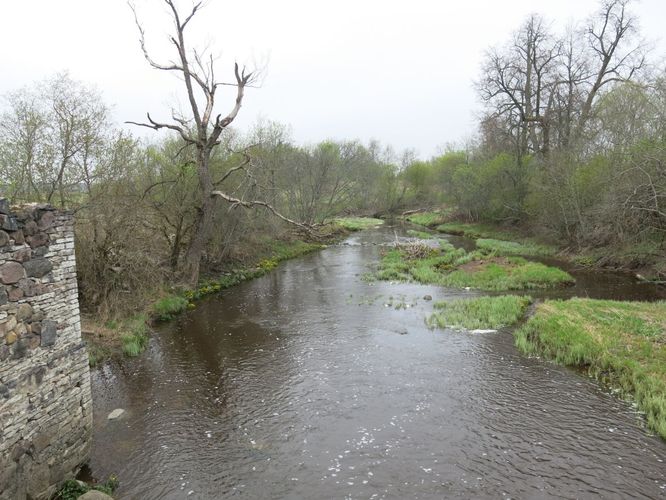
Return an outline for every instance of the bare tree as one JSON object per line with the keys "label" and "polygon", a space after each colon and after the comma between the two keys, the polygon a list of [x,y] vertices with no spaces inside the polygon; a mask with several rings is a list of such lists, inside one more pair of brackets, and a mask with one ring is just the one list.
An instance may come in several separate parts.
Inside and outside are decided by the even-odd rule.
{"label": "bare tree", "polygon": [[590,22],[586,30],[589,46],[594,56],[592,66],[596,68],[586,83],[589,85],[578,122],[576,130],[576,138],[581,136],[589,120],[593,109],[593,105],[600,93],[601,89],[613,83],[630,81],[634,75],[645,65],[645,53],[644,46],[640,41],[634,41],[637,31],[635,18],[627,12],[627,6],[631,0],[603,0],[599,13]]}
{"label": "bare tree", "polygon": [[557,83],[555,70],[560,51],[560,43],[551,36],[543,20],[538,15],[531,15],[516,34],[510,46],[504,50],[491,50],[487,55],[482,78],[477,86],[483,100],[492,106],[491,116],[504,117],[516,138],[516,155],[519,159],[530,152],[547,153],[549,146],[549,117],[553,106],[552,92]]}
{"label": "bare tree", "polygon": [[[151,56],[146,46],[145,33],[136,13],[134,6],[130,4],[140,36],[140,45],[145,58],[152,67],[159,70],[177,73],[183,78],[192,117],[186,118],[172,110],[173,123],[164,123],[155,121],[147,114],[147,123],[127,122],[157,130],[165,129],[177,132],[187,145],[192,145],[196,149],[195,159],[198,177],[200,204],[195,230],[186,253],[185,263],[186,267],[185,272],[188,282],[194,286],[198,282],[201,259],[212,232],[215,202],[214,185],[210,169],[210,160],[213,149],[219,144],[220,136],[225,128],[234,121],[241,107],[246,86],[252,81],[253,73],[239,68],[238,63],[234,65],[236,96],[232,110],[225,115],[220,114],[214,115],[216,93],[219,87],[226,84],[216,80],[214,69],[214,61],[212,56],[205,57],[196,51],[188,52],[185,39],[185,31],[189,23],[201,8],[203,2],[196,3],[188,14],[183,18],[172,0],[163,0],[168,8],[174,24],[175,33],[168,38],[176,51],[177,56],[176,60],[165,63],[156,62]],[[200,103],[195,92],[195,86],[203,96],[203,104]]]}

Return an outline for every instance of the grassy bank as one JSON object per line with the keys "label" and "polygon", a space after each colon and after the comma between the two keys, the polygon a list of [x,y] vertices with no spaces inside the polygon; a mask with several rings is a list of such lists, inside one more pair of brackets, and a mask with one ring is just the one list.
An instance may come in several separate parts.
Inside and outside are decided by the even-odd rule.
{"label": "grassy bank", "polygon": [[[209,295],[221,292],[241,283],[264,275],[277,267],[280,262],[302,256],[325,247],[322,243],[297,240],[288,240],[263,238],[250,250],[251,254],[246,256],[243,262],[230,263],[226,270],[214,276],[210,275],[205,277],[197,289],[180,289],[168,292],[163,292],[158,300],[144,306],[142,311],[129,317],[100,323],[91,318],[83,318],[83,336],[88,348],[91,367],[95,366],[111,357],[124,355],[130,357],[138,356],[148,345],[151,324],[155,322],[169,321],[185,311],[194,308],[196,301]],[[351,232],[374,227],[384,222],[380,219],[357,217],[337,218],[321,230],[321,237],[328,242],[339,241]]]}
{"label": "grassy bank", "polygon": [[146,306],[142,312],[120,320],[112,320],[102,324],[88,318],[83,321],[83,335],[89,350],[90,365],[94,366],[111,357],[123,355],[130,357],[138,356],[148,345],[150,325],[155,322],[171,320],[186,310],[195,307],[195,301],[212,294],[218,293],[243,282],[262,276],[275,268],[280,262],[307,254],[325,247],[325,245],[297,240],[267,240],[263,246],[263,250],[256,255],[252,264],[238,265],[216,277],[207,277],[198,288],[193,290],[183,289],[164,294],[155,302]]}
{"label": "grassy bank", "polygon": [[[587,248],[574,251],[569,247],[565,248],[548,244],[541,238],[528,234],[523,230],[513,229],[485,223],[469,223],[457,221],[450,221],[438,225],[434,228],[439,232],[477,239],[477,247],[493,251],[500,255],[549,256],[557,255],[580,266],[622,270],[631,270],[645,276],[648,281],[666,281],[666,259],[663,249],[663,243],[656,241],[650,243],[628,244],[621,246],[608,246],[600,248]],[[418,218],[411,221],[428,227],[434,227],[421,222]]]}
{"label": "grassy bank", "polygon": [[85,317],[82,321],[82,335],[88,349],[90,366],[94,367],[110,357],[121,355],[132,357],[136,356],[142,352],[148,344],[150,329],[149,315],[142,313],[131,316],[120,321],[111,320],[101,324]]}
{"label": "grassy bank", "polygon": [[557,268],[534,262],[529,262],[520,257],[500,257],[482,250],[471,252],[455,248],[447,242],[440,240],[440,249],[431,248],[424,244],[416,242],[400,245],[384,253],[380,262],[376,277],[383,280],[410,281],[460,288],[469,288],[492,291],[519,290],[551,287],[573,283],[573,278],[567,273]]}
{"label": "grassy bank", "polygon": [[381,219],[365,217],[343,217],[341,218],[337,218],[332,220],[333,223],[349,231],[358,231],[378,226],[385,222]]}
{"label": "grassy bank", "polygon": [[499,228],[488,224],[476,223],[450,222],[437,226],[436,230],[443,233],[468,237],[476,240],[476,244],[479,249],[491,251],[499,255],[545,256],[555,255],[558,251],[556,247],[542,243],[517,231],[511,231]]}
{"label": "grassy bank", "polygon": [[558,268],[535,262],[531,262],[519,257],[508,257],[504,258],[492,257],[481,257],[473,260],[469,263],[448,274],[441,280],[441,284],[452,287],[469,288],[492,291],[550,288],[561,285],[573,284],[574,280],[568,273]]}
{"label": "grassy bank", "polygon": [[432,239],[436,237],[436,235],[423,231],[421,231],[410,229],[407,232],[408,236],[421,239]]}
{"label": "grassy bank", "polygon": [[499,255],[512,255],[535,256],[553,256],[557,251],[555,247],[542,245],[527,241],[522,243],[511,241],[483,238],[481,238],[476,241],[477,248],[489,251]]}
{"label": "grassy bank", "polygon": [[411,214],[405,217],[406,220],[415,224],[431,228],[435,227],[444,223],[452,215],[452,211],[447,209],[443,209],[439,211],[427,211]]}
{"label": "grassy bank", "polygon": [[436,226],[436,230],[443,233],[469,237],[474,239],[481,238],[492,238],[502,240],[511,240],[516,238],[516,234],[488,224],[478,223],[466,223],[455,221],[451,221]]}
{"label": "grassy bank", "polygon": [[475,329],[497,329],[514,324],[523,317],[531,301],[530,297],[509,295],[505,296],[482,297],[444,302],[438,302],[434,306],[437,311],[428,318],[427,323],[433,327],[474,330]]}
{"label": "grassy bank", "polygon": [[648,426],[666,440],[666,302],[651,303],[610,301],[574,298],[566,301],[547,301],[537,306],[535,315],[515,332],[516,346],[525,353],[540,355],[564,365],[582,368],[591,376],[612,387],[618,389],[627,397],[634,399],[639,409],[645,413]]}

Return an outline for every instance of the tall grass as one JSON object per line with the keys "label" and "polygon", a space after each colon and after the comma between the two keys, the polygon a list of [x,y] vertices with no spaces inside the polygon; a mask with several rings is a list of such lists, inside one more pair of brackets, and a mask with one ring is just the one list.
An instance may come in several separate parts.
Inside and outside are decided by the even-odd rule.
{"label": "tall grass", "polygon": [[148,323],[148,319],[146,315],[137,315],[125,321],[121,327],[122,331],[127,332],[121,335],[122,350],[125,355],[129,357],[135,357],[145,350],[149,340],[148,331],[149,333]]}
{"label": "tall grass", "polygon": [[432,314],[427,321],[430,326],[444,328],[485,329],[496,329],[510,325],[518,321],[524,314],[531,301],[530,297],[509,295],[505,296],[482,297],[435,303],[435,308],[439,310]]}
{"label": "tall grass", "polygon": [[337,218],[333,220],[334,223],[350,231],[358,231],[381,225],[384,221],[381,219],[365,217],[344,217],[340,218]]}
{"label": "tall grass", "polygon": [[153,311],[156,318],[160,321],[167,321],[186,310],[189,302],[186,298],[176,295],[169,295],[157,301],[153,306]]}
{"label": "tall grass", "polygon": [[433,227],[443,223],[450,214],[447,210],[443,212],[423,212],[409,215],[405,218],[410,222],[419,225],[427,227]]}
{"label": "tall grass", "polygon": [[500,255],[514,255],[537,256],[548,256],[553,255],[557,252],[554,247],[528,242],[517,243],[519,242],[501,240],[485,238],[481,238],[476,241],[477,248]]}
{"label": "tall grass", "polygon": [[574,283],[574,279],[566,272],[558,268],[534,262],[529,262],[519,258],[514,258],[509,264],[499,263],[489,263],[474,271],[460,270],[454,271],[441,278],[440,284],[453,287],[470,288],[489,291],[497,291],[531,289],[549,288],[561,285]]}
{"label": "tall grass", "polygon": [[473,238],[494,238],[502,240],[512,240],[513,238],[511,234],[507,232],[499,230],[498,228],[487,224],[479,223],[448,222],[437,226],[435,229],[439,232]]}

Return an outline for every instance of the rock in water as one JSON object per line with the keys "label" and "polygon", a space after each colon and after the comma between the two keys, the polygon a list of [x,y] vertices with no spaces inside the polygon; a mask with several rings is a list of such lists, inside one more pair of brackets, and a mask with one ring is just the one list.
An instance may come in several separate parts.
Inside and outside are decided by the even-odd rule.
{"label": "rock in water", "polygon": [[107,416],[108,420],[114,420],[120,418],[125,412],[125,410],[119,408],[114,410]]}

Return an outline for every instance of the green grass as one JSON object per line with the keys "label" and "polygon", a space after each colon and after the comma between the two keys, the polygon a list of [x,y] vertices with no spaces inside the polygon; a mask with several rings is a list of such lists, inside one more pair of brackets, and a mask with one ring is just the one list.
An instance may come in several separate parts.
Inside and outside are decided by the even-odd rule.
{"label": "green grass", "polygon": [[470,299],[464,299],[446,302],[437,302],[434,307],[439,310],[432,314],[427,321],[430,326],[444,328],[485,329],[497,329],[513,324],[523,317],[527,308],[531,302],[531,297],[509,295],[507,296],[481,297]]}
{"label": "green grass", "polygon": [[625,397],[633,398],[641,411],[645,413],[649,428],[666,440],[666,302],[644,303],[575,298],[564,301],[547,301],[537,307],[535,315],[515,332],[515,341],[518,348],[525,353],[540,355],[564,365],[583,368],[592,376],[613,388],[620,390]]}
{"label": "green grass", "polygon": [[448,222],[437,226],[435,229],[439,232],[473,238],[494,238],[500,240],[510,240],[515,239],[515,236],[508,232],[500,230],[493,226],[487,224],[479,223]]}
{"label": "green grass", "polygon": [[121,336],[122,348],[123,353],[129,357],[135,357],[145,350],[147,346],[149,338],[148,333],[149,329],[147,324],[148,318],[144,315],[137,315],[125,321],[121,326],[122,331],[126,332]]}
{"label": "green grass", "polygon": [[411,258],[406,246],[391,249],[383,255],[376,275],[377,279],[393,281],[415,281],[426,284],[434,284],[458,288],[472,288],[481,290],[500,291],[545,288],[574,283],[573,278],[563,270],[539,263],[529,262],[520,257],[489,257],[480,251],[466,252],[462,249],[456,249],[449,243],[442,240],[439,249],[431,249],[419,258]]}
{"label": "green grass", "polygon": [[435,237],[436,236],[432,234],[427,232],[414,230],[410,229],[411,230],[407,230],[407,234],[412,237],[423,239],[431,239]]}
{"label": "green grass", "polygon": [[324,248],[324,245],[317,243],[312,243],[299,240],[290,241],[278,240],[270,240],[267,244],[269,255],[268,259],[271,259],[278,263],[282,261],[301,256],[314,251]]}
{"label": "green grass", "polygon": [[118,488],[119,482],[116,476],[112,475],[106,482],[92,486],[72,479],[65,481],[52,498],[55,500],[75,500],[89,491],[96,490],[106,494],[110,496]]}
{"label": "green grass", "polygon": [[358,231],[366,229],[380,225],[384,222],[382,219],[363,217],[342,217],[340,218],[336,218],[332,221],[342,227],[350,231]]}
{"label": "green grass", "polygon": [[111,356],[111,350],[106,347],[87,342],[87,346],[89,362],[89,366],[94,367],[106,359]]}
{"label": "green grass", "polygon": [[484,238],[482,239],[477,239],[476,244],[477,248],[500,255],[514,255],[537,256],[550,256],[556,254],[556,248],[529,242],[518,243],[518,242]]}
{"label": "green grass", "polygon": [[156,302],[153,306],[153,311],[156,318],[160,321],[167,321],[186,310],[189,302],[186,298],[176,295],[169,295]]}
{"label": "green grass", "polygon": [[450,214],[448,211],[438,211],[436,212],[423,212],[409,215],[405,218],[410,222],[419,225],[427,227],[433,227],[443,223]]}
{"label": "green grass", "polygon": [[452,272],[443,277],[439,284],[452,287],[470,288],[491,291],[498,291],[549,288],[561,285],[574,283],[574,279],[566,272],[558,268],[534,262],[529,262],[519,257],[512,257],[506,264],[490,262],[481,266],[476,270],[469,271],[460,269]]}

